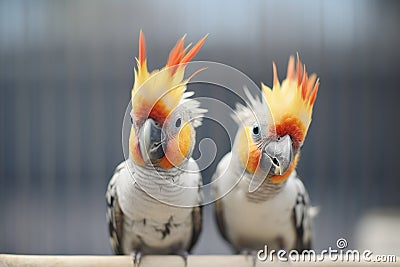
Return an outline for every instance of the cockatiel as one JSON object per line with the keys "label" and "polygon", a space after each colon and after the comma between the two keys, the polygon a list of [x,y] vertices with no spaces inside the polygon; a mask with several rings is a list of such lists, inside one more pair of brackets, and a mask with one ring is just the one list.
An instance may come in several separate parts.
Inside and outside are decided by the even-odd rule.
{"label": "cockatiel", "polygon": [[311,218],[315,208],[311,208],[308,194],[295,169],[299,159],[300,151],[304,141],[311,122],[312,111],[319,87],[319,81],[314,73],[310,77],[298,57],[296,68],[294,57],[290,57],[286,78],[280,85],[275,64],[273,64],[274,79],[272,89],[262,84],[263,99],[252,96],[245,87],[245,91],[250,103],[250,107],[237,104],[236,112],[237,116],[233,116],[239,127],[231,152],[224,156],[218,165],[213,178],[215,185],[213,189],[217,197],[222,197],[215,202],[217,224],[223,236],[231,245],[236,252],[253,253],[262,249],[267,245],[269,251],[273,249],[278,250],[283,249],[287,251],[292,249],[301,250],[310,248],[312,239]]}
{"label": "cockatiel", "polygon": [[184,37],[180,39],[170,53],[168,61],[164,68],[149,73],[147,69],[145,37],[140,31],[139,44],[139,54],[132,93],[131,129],[129,139],[129,158],[117,167],[109,183],[106,194],[107,208],[107,216],[111,244],[115,254],[132,254],[135,265],[139,265],[141,254],[178,254],[183,256],[186,263],[186,256],[198,239],[201,230],[202,216],[200,204],[202,196],[200,190],[202,179],[197,164],[191,157],[195,142],[195,128],[201,125],[201,117],[207,110],[201,109],[198,101],[189,98],[194,92],[185,92],[189,79],[184,79],[185,66],[198,52],[204,43],[206,36],[189,50],[190,45],[184,48]]}

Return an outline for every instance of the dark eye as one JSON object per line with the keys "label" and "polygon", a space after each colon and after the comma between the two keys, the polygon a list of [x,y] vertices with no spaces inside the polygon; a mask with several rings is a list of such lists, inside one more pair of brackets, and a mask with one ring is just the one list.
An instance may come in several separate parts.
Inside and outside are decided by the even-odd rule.
{"label": "dark eye", "polygon": [[131,115],[130,118],[131,124],[133,124],[133,122],[134,124],[133,119]]}
{"label": "dark eye", "polygon": [[252,134],[257,137],[260,136],[260,128],[258,124],[254,124],[252,130]]}
{"label": "dark eye", "polygon": [[178,118],[175,123],[175,125],[178,129],[181,125],[181,118]]}

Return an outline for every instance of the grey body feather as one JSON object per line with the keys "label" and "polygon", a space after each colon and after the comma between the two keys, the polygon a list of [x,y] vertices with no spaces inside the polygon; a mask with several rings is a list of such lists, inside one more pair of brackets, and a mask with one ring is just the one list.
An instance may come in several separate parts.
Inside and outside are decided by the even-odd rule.
{"label": "grey body feather", "polygon": [[[130,160],[126,160],[117,167],[106,192],[107,210],[107,219],[109,227],[110,242],[115,254],[129,254],[136,250],[146,254],[164,254],[179,253],[183,251],[190,251],[201,233],[202,211],[199,205],[201,201],[201,193],[199,189],[202,183],[200,173],[193,173],[183,172],[174,177],[174,182],[186,186],[197,187],[196,194],[189,194],[180,192],[177,186],[171,185],[168,177],[163,180],[167,183],[145,183],[145,181],[156,182],[163,179],[155,173],[144,172],[143,175],[138,172],[133,173],[135,180],[131,175],[128,165]],[[190,197],[181,204],[191,203],[193,207],[186,207],[170,205],[163,202],[171,198],[172,203],[179,204],[181,197]],[[196,163],[190,158],[188,168],[196,172]],[[150,186],[157,185],[158,188]]]}
{"label": "grey body feather", "polygon": [[[216,201],[215,206],[215,213],[218,227],[223,237],[232,247],[237,252],[245,250],[256,250],[263,249],[266,244],[269,249],[273,249],[277,250],[282,249],[288,250],[295,249],[299,251],[306,249],[310,249],[312,244],[312,220],[310,211],[311,209],[309,197],[305,188],[294,170],[285,183],[278,185],[272,184],[266,179],[262,185],[254,192],[248,192],[248,187],[251,177],[248,173],[244,173],[244,175],[228,194]],[[239,178],[240,172],[236,170],[234,166],[238,166],[235,158],[229,152],[221,161],[218,166],[213,178],[215,181],[214,193],[221,197],[221,192],[227,192],[228,188],[232,186],[232,179]]]}

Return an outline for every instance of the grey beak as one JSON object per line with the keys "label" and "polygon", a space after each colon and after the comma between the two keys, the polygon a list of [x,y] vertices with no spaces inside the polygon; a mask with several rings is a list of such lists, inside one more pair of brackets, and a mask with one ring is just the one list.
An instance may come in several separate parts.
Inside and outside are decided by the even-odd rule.
{"label": "grey beak", "polygon": [[149,118],[144,123],[139,131],[139,144],[142,157],[145,163],[151,163],[160,159],[164,156],[164,151],[162,139],[163,135],[161,127],[157,126],[153,119]]}
{"label": "grey beak", "polygon": [[254,192],[264,181],[268,175],[283,175],[289,168],[293,158],[293,154],[292,143],[290,136],[286,135],[278,140],[268,143],[263,150],[259,165],[259,167],[262,172],[258,173],[255,173],[249,185],[249,193]]}
{"label": "grey beak", "polygon": [[291,139],[289,135],[286,135],[277,140],[269,143],[264,149],[261,160],[260,164],[260,168],[269,167],[270,169],[268,172],[274,175],[283,175],[289,168],[291,164],[293,157],[293,152],[292,143]]}

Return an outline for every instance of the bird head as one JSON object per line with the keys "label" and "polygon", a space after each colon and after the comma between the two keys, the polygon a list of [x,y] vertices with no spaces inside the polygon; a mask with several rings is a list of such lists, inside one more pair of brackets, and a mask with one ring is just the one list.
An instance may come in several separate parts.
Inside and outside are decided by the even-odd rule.
{"label": "bird head", "polygon": [[[249,173],[255,173],[264,172],[272,183],[281,183],[285,181],[296,166],[300,153],[300,149],[304,141],[311,122],[313,106],[318,92],[319,84],[316,74],[308,75],[304,66],[297,55],[297,66],[295,66],[295,61],[293,55],[289,60],[286,79],[280,84],[275,63],[273,63],[273,85],[272,89],[262,83],[262,92],[265,99],[254,98],[247,92],[248,98],[250,99],[251,111],[246,107],[239,105],[239,117],[244,125],[238,132],[237,143],[238,152],[242,163]],[[240,114],[248,114],[245,116]]]}
{"label": "bird head", "polygon": [[131,157],[136,164],[157,166],[167,169],[175,166],[179,166],[187,159],[191,157],[195,141],[195,127],[201,125],[201,116],[206,110],[199,108],[200,102],[189,98],[194,92],[185,92],[187,83],[198,71],[193,74],[188,79],[184,79],[186,65],[198,52],[204,43],[206,36],[190,49],[190,45],[184,47],[185,36],[178,41],[170,53],[166,66],[161,69],[148,72],[147,67],[145,36],[140,31],[139,42],[139,56],[137,60],[137,68],[134,72],[135,79],[132,91],[132,110],[131,114],[132,124],[129,140],[129,149]]}

